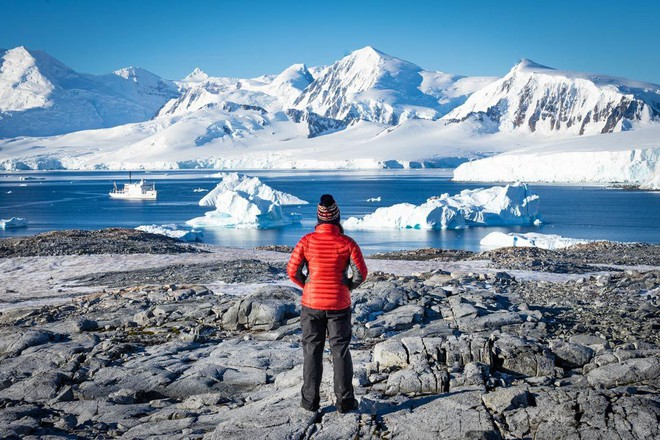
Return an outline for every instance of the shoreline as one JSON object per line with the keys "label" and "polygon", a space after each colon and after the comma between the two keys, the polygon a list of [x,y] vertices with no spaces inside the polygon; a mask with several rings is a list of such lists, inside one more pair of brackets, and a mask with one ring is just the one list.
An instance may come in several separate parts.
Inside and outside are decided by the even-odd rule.
{"label": "shoreline", "polygon": [[[431,173],[441,175],[456,183],[495,185],[504,185],[514,183],[520,180],[503,181],[493,180],[453,180],[453,172],[456,168],[444,167],[398,168],[381,167],[383,168],[339,168],[335,169],[319,168],[258,168],[254,169],[232,168],[166,168],[110,169],[38,169],[16,170],[0,170],[0,177],[5,178],[12,176],[17,176],[34,174],[41,175],[50,173],[59,174],[70,173],[79,174],[124,174],[130,171],[138,174],[171,176],[178,174],[198,174],[232,172],[251,175],[264,174],[317,174],[352,173],[356,174],[365,173],[404,173],[408,174],[421,173]],[[660,190],[656,188],[641,188],[642,183],[627,183],[619,181],[604,182],[600,181],[532,181],[524,180],[527,184],[546,186],[566,186],[570,187],[581,186],[626,191],[656,192]]]}
{"label": "shoreline", "polygon": [[[293,287],[283,274],[292,247],[285,246],[262,246],[255,249],[237,248],[205,244],[192,244],[160,235],[130,229],[110,228],[95,231],[65,230],[20,237],[0,239],[0,271],[6,274],[0,282],[0,310],[19,307],[23,304],[58,304],[86,294],[98,288],[115,287],[123,283],[129,286],[151,279],[153,284],[174,284],[182,281],[204,283],[246,283],[250,280],[228,275],[229,265],[224,271],[217,268],[235,261],[257,261],[266,264],[270,273],[263,276]],[[556,250],[547,250],[536,248],[502,248],[481,252],[439,249],[418,249],[389,252],[365,256],[371,271],[408,276],[438,269],[452,274],[478,272],[490,274],[506,270],[518,279],[529,281],[560,282],[628,270],[652,271],[660,268],[660,245],[637,243],[595,242]],[[169,278],[161,276],[163,272],[169,273]]]}

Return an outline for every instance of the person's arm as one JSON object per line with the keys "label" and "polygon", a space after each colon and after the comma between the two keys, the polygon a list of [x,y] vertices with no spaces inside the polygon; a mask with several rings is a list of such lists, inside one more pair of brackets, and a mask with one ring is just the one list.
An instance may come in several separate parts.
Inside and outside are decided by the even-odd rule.
{"label": "person's arm", "polygon": [[300,240],[293,251],[287,266],[287,273],[290,279],[296,284],[302,288],[306,282],[307,276],[302,272],[307,263],[304,253],[304,245],[303,240]]}
{"label": "person's arm", "polygon": [[360,286],[368,276],[368,270],[361,251],[360,247],[354,242],[352,242],[350,248],[350,258],[349,263],[353,274],[351,280],[350,291]]}

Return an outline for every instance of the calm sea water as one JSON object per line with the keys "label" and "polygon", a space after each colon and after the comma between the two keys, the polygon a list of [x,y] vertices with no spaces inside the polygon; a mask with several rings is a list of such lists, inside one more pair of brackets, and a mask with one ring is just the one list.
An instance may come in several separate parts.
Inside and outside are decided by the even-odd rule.
{"label": "calm sea water", "polygon": [[[208,207],[199,207],[197,201],[207,193],[192,191],[197,188],[212,189],[219,180],[210,176],[214,172],[206,171],[133,173],[133,179],[142,177],[155,182],[159,192],[158,201],[123,201],[110,199],[107,194],[115,180],[119,184],[127,181],[127,174],[115,172],[41,172],[0,174],[0,218],[23,217],[29,220],[30,228],[0,231],[0,237],[27,235],[58,229],[96,229],[108,227],[134,227],[147,224],[182,223],[207,211]],[[609,189],[597,186],[565,185],[530,185],[541,197],[540,210],[544,223],[541,227],[476,227],[463,230],[429,231],[416,230],[354,231],[348,233],[358,241],[366,254],[382,251],[428,247],[479,250],[479,240],[491,231],[549,233],[578,238],[660,243],[660,193]],[[419,204],[432,196],[494,185],[451,182],[449,170],[380,170],[364,172],[247,171],[276,189],[291,193],[312,203],[301,207],[291,207],[284,210],[303,214],[302,225],[270,230],[226,229],[205,230],[205,243],[248,248],[260,245],[275,244],[294,245],[302,235],[313,230],[315,223],[315,206],[321,193],[331,193],[338,200],[343,218],[367,214],[379,207],[404,202]],[[381,202],[366,202],[373,197],[381,197]]]}

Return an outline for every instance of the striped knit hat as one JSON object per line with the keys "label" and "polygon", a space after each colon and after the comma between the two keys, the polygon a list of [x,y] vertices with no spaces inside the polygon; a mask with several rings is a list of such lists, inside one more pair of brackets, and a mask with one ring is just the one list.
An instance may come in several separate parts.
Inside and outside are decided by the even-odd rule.
{"label": "striped knit hat", "polygon": [[317,218],[319,223],[339,223],[340,219],[340,211],[332,195],[325,194],[320,197],[320,202],[317,208]]}

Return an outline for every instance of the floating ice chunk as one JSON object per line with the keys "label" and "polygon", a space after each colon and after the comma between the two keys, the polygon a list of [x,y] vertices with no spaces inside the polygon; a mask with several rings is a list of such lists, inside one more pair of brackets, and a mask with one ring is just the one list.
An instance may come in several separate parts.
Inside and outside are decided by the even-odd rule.
{"label": "floating ice chunk", "polygon": [[206,192],[210,191],[207,189],[201,188],[197,188],[192,191],[194,192]]}
{"label": "floating ice chunk", "polygon": [[28,225],[28,221],[23,218],[19,218],[13,217],[10,219],[0,219],[0,229],[5,229],[16,228],[27,227]]}
{"label": "floating ice chunk", "polygon": [[255,197],[268,202],[277,203],[282,206],[308,204],[308,202],[288,193],[276,190],[260,181],[258,177],[252,177],[235,173],[217,173],[211,177],[222,177],[222,181],[199,202],[199,206],[217,206],[216,199],[223,193],[227,191],[234,191],[242,194],[248,199]]}
{"label": "floating ice chunk", "polygon": [[421,205],[404,203],[381,208],[361,219],[351,217],[344,222],[344,228],[349,229],[410,228],[417,229],[457,229],[474,225],[482,226],[501,225],[530,225],[537,219],[539,197],[528,189],[526,184],[519,183],[500,187],[494,187],[486,189],[465,190],[454,196],[447,194],[431,198]]}
{"label": "floating ice chunk", "polygon": [[259,179],[233,173],[223,174],[223,180],[198,203],[202,206],[215,206],[215,211],[206,212],[204,216],[191,219],[186,224],[197,227],[275,228],[301,222],[302,217],[298,214],[291,214],[285,215],[282,209],[282,205],[291,205],[306,204],[307,202],[287,193],[275,190],[267,185],[263,184]]}
{"label": "floating ice chunk", "polygon": [[423,229],[459,229],[465,227],[465,220],[456,209],[440,203],[436,200],[430,200],[419,206],[407,203],[398,204],[390,207],[378,208],[374,213],[365,215],[362,219],[350,217],[343,223],[344,229],[383,229],[390,228]]}
{"label": "floating ice chunk", "polygon": [[203,237],[203,232],[193,229],[184,227],[174,224],[168,224],[164,225],[144,225],[136,227],[135,229],[146,232],[163,235],[184,241],[191,242],[201,242]]}
{"label": "floating ice chunk", "polygon": [[484,237],[480,242],[481,246],[497,248],[502,247],[536,247],[544,249],[559,249],[571,246],[577,244],[588,243],[594,241],[582,239],[570,238],[552,234],[528,233],[519,234],[515,233],[492,232]]}
{"label": "floating ice chunk", "polygon": [[443,194],[440,198],[450,206],[460,210],[468,225],[492,226],[499,225],[530,225],[537,219],[538,213],[539,196],[529,190],[528,185],[520,182],[502,187],[498,186],[485,189],[465,190],[454,196]]}
{"label": "floating ice chunk", "polygon": [[365,201],[369,202],[379,202],[383,199],[381,198],[383,197],[380,196],[376,197],[370,198]]}

